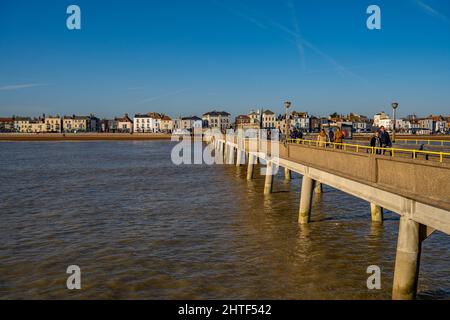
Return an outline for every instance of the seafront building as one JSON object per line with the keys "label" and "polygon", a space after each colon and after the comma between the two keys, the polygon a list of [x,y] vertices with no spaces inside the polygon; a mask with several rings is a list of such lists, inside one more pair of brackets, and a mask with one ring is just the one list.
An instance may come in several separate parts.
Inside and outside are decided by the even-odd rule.
{"label": "seafront building", "polygon": [[126,114],[122,117],[116,117],[114,120],[114,124],[113,122],[115,132],[126,133],[132,133],[133,131],[133,121],[129,118],[128,114]]}
{"label": "seafront building", "polygon": [[191,130],[201,128],[203,127],[202,119],[196,116],[192,116],[188,117],[181,117],[180,128],[177,129],[187,130]]}
{"label": "seafront building", "polygon": [[276,127],[276,115],[273,111],[269,110],[264,110],[262,113],[262,127],[265,129],[275,129]]}
{"label": "seafront building", "polygon": [[62,119],[59,115],[55,116],[54,116],[48,115],[50,116],[44,116],[44,119],[46,127],[46,132],[51,133],[61,133],[62,129]]}
{"label": "seafront building", "polygon": [[90,127],[90,120],[88,116],[79,116],[74,115],[70,116],[64,116],[62,122],[63,120],[63,132],[67,133],[86,132],[87,132]]}
{"label": "seafront building", "polygon": [[30,122],[30,126],[29,126],[31,134],[32,133],[46,133],[47,131],[47,127],[45,123],[45,119],[40,117],[38,118],[32,119]]}
{"label": "seafront building", "polygon": [[[172,118],[166,114],[151,112],[144,114],[136,114],[132,120],[127,114],[121,117],[117,117],[112,120],[105,119],[101,120],[92,114],[88,116],[59,116],[45,115],[35,118],[15,116],[8,118],[0,118],[0,132],[33,133],[65,133],[88,132],[131,133],[164,133],[169,134],[179,130],[186,130],[191,131],[195,127],[219,129],[223,132],[230,128],[241,129],[277,129],[282,132],[286,132],[286,125],[285,114],[276,115],[271,109],[261,109],[250,113],[238,115],[233,123],[230,120],[230,113],[223,111],[213,111],[203,114],[202,118],[195,116]],[[376,113],[371,121],[367,116],[352,113],[345,115],[333,114],[327,117],[317,117],[306,112],[290,111],[289,116],[289,130],[296,128],[301,130],[305,133],[318,133],[322,128],[339,127],[344,127],[354,133],[369,133],[383,126],[389,131],[394,131],[394,119],[384,112]],[[403,118],[395,119],[396,132],[408,134],[445,134],[450,133],[450,116],[432,115],[422,118],[412,115]]]}
{"label": "seafront building", "polygon": [[[445,117],[441,115],[430,115],[423,118],[419,118],[415,115],[410,115],[405,118],[395,119],[395,127],[397,132],[412,134],[445,134],[450,132],[450,117]],[[394,127],[394,120],[389,117],[390,116],[383,112],[374,115],[373,126],[374,128],[378,128],[384,126],[387,130],[392,131]]]}
{"label": "seafront building", "polygon": [[13,132],[14,130],[14,118],[0,118],[0,132],[5,133]]}
{"label": "seafront building", "polygon": [[277,124],[277,118],[276,114],[272,111],[268,109],[261,111],[263,110],[252,111],[246,116],[249,120],[248,122],[248,126],[251,127],[266,129],[274,129],[278,127]]}
{"label": "seafront building", "polygon": [[236,130],[240,129],[244,130],[251,129],[259,129],[259,123],[255,121],[248,115],[238,115],[235,119],[235,123],[234,127]]}
{"label": "seafront building", "polygon": [[290,114],[292,115],[291,125],[296,128],[300,129],[305,132],[310,132],[311,130],[311,118],[307,112],[300,112],[294,111]]}
{"label": "seafront building", "polygon": [[29,129],[31,118],[29,117],[15,117],[14,120],[14,128],[15,132],[22,133],[29,133],[30,131],[30,127]]}
{"label": "seafront building", "polygon": [[118,132],[117,129],[117,122],[114,118],[113,120],[107,119],[103,119],[101,120],[100,121],[100,131],[104,133],[114,133]]}
{"label": "seafront building", "polygon": [[381,126],[380,121],[383,120],[389,119],[389,117],[383,110],[382,112],[375,114],[373,120],[373,126],[375,127],[379,127]]}
{"label": "seafront building", "polygon": [[227,130],[227,129],[231,128],[230,118],[230,114],[228,112],[222,111],[214,111],[216,110],[203,114],[202,118],[204,127],[211,129],[219,129],[223,131]]}
{"label": "seafront building", "polygon": [[133,127],[133,131],[136,133],[155,133],[160,132],[161,119],[161,115],[155,112],[150,112],[146,114],[137,114],[134,116]]}
{"label": "seafront building", "polygon": [[95,116],[96,115],[90,114],[89,118],[88,116],[89,125],[87,131],[90,132],[99,132],[100,130],[100,119]]}
{"label": "seafront building", "polygon": [[167,115],[163,114],[162,116],[161,114],[161,123],[160,127],[162,132],[165,133],[172,133],[174,128],[174,124],[172,119]]}

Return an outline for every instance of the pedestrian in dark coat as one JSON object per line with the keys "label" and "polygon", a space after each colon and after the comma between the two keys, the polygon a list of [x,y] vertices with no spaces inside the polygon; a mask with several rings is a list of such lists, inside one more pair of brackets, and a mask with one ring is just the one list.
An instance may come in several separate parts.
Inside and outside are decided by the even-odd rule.
{"label": "pedestrian in dark coat", "polygon": [[[390,148],[392,147],[392,143],[388,132],[386,130],[384,126],[381,126],[380,129],[379,133],[379,137],[382,149],[383,148]],[[385,154],[386,150],[383,150],[383,155]],[[390,151],[391,157],[392,155],[392,151]]]}

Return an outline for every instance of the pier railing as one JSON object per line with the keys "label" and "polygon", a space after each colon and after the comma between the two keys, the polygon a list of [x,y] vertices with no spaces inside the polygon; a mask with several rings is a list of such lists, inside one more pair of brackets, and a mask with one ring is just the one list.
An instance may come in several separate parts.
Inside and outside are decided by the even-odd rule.
{"label": "pier railing", "polygon": [[399,139],[397,137],[396,141],[398,142],[402,142],[406,144],[410,144],[421,145],[421,144],[439,146],[450,146],[450,140],[427,139],[403,139],[405,138]]}
{"label": "pier railing", "polygon": [[365,153],[383,155],[387,154],[393,157],[399,157],[415,159],[435,160],[441,162],[450,161],[450,152],[444,152],[401,148],[389,147],[373,147],[356,144],[342,143],[318,141],[319,140],[295,139],[288,139],[288,143],[301,144],[318,147],[326,147],[346,151],[360,153]]}

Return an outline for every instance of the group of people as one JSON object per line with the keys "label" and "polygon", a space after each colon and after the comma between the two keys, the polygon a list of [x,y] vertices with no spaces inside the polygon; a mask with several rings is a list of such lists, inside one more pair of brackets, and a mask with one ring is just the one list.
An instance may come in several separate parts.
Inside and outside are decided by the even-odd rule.
{"label": "group of people", "polygon": [[294,128],[291,132],[290,134],[290,138],[293,139],[303,139],[303,134],[302,130],[298,128]]}
{"label": "group of people", "polygon": [[[371,138],[370,142],[370,146],[374,148],[391,148],[392,146],[392,142],[389,134],[386,130],[384,126],[381,126],[379,130],[374,132]],[[387,149],[376,149],[376,154],[381,154],[381,153],[385,154],[386,150]],[[391,153],[392,155],[392,151],[390,151]]]}
{"label": "group of people", "polygon": [[[337,149],[342,149],[342,144],[346,136],[346,131],[342,130],[337,126],[335,132],[331,127],[326,133],[325,129],[321,129],[321,130],[317,137],[318,146],[321,147],[331,146]],[[392,147],[392,142],[389,134],[383,125],[381,126],[378,131],[374,131],[370,141],[370,146],[376,149],[375,154],[385,154],[387,149]],[[301,129],[296,128],[291,131],[290,136],[291,139],[303,139],[303,133]]]}
{"label": "group of people", "polygon": [[[328,145],[334,146],[337,149],[342,149],[342,145],[343,141],[346,137],[346,132],[337,127],[335,132],[331,127],[329,130],[327,135],[325,128],[321,130],[317,138],[319,148],[320,147],[325,147]],[[376,148],[376,154],[385,154],[387,148],[392,148],[392,142],[389,134],[383,125],[379,130],[374,132],[371,138],[370,142],[370,146]]]}
{"label": "group of people", "polygon": [[346,135],[345,131],[342,131],[338,126],[335,133],[332,128],[330,128],[328,133],[328,135],[324,129],[321,130],[317,138],[318,144],[321,147],[325,147],[329,143],[336,143],[336,148],[342,148],[342,147],[343,139],[345,139]]}

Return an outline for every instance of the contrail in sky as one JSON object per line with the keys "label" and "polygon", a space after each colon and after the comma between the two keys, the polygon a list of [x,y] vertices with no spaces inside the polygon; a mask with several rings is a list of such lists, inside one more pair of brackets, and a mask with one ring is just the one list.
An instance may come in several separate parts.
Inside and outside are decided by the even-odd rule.
{"label": "contrail in sky", "polygon": [[430,15],[434,17],[439,18],[443,20],[448,21],[448,17],[438,11],[427,4],[420,0],[415,0],[415,3],[422,8],[423,11]]}
{"label": "contrail in sky", "polygon": [[43,86],[46,86],[46,84],[37,84],[33,83],[31,84],[24,84],[12,85],[8,85],[0,87],[0,91],[10,91],[23,89],[28,88]]}

